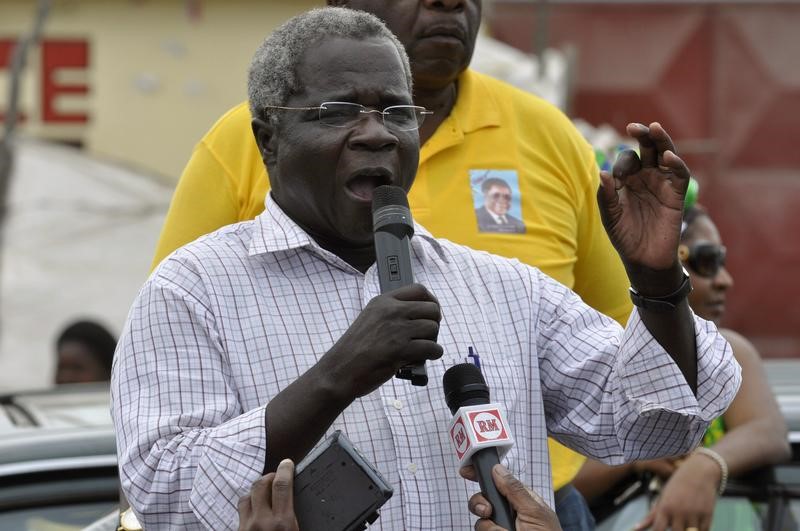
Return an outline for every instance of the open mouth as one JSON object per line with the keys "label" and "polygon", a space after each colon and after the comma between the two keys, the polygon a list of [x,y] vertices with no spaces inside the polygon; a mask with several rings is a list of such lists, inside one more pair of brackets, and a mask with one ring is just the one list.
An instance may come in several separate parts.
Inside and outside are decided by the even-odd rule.
{"label": "open mouth", "polygon": [[359,201],[368,202],[372,201],[374,191],[378,186],[385,185],[389,185],[393,183],[392,174],[388,169],[380,167],[374,168],[365,168],[354,173],[346,183],[346,188],[350,195]]}

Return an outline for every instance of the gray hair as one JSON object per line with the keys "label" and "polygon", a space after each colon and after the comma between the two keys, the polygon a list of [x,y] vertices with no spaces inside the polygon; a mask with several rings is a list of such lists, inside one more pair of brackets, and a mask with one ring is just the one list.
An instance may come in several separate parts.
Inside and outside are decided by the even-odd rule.
{"label": "gray hair", "polygon": [[409,61],[403,45],[387,27],[374,15],[361,11],[338,7],[327,7],[314,9],[294,17],[275,30],[257,49],[251,63],[248,76],[248,93],[251,115],[263,119],[274,118],[274,114],[263,108],[268,105],[284,106],[290,96],[302,90],[296,72],[299,63],[308,49],[322,39],[328,37],[338,37],[362,40],[373,38],[384,38],[390,40],[396,47],[402,62],[410,92],[412,87],[411,71]]}

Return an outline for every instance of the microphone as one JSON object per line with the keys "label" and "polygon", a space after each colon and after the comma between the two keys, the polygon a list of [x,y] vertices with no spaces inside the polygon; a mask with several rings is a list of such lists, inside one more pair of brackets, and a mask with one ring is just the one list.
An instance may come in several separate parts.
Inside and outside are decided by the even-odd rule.
{"label": "microphone", "polygon": [[[372,206],[374,239],[377,269],[381,294],[413,283],[413,277],[410,258],[410,240],[414,233],[414,227],[405,191],[401,187],[384,185],[374,189]],[[410,380],[413,386],[427,386],[428,379],[425,364],[421,363],[405,366],[398,370],[396,374],[397,378]]]}
{"label": "microphone", "polygon": [[491,505],[493,510],[491,518],[496,524],[510,531],[515,531],[516,515],[505,498],[497,489],[492,479],[491,470],[510,449],[514,441],[504,416],[503,408],[498,404],[491,404],[489,390],[479,368],[472,364],[464,363],[455,365],[446,371],[443,377],[445,400],[454,417],[450,425],[449,434],[461,466],[472,464],[477,474],[482,493]]}

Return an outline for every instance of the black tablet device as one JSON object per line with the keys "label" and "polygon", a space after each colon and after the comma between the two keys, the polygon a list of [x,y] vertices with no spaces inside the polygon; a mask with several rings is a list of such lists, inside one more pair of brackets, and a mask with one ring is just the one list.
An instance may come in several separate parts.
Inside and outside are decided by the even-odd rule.
{"label": "black tablet device", "polygon": [[365,529],[367,523],[373,523],[379,516],[378,509],[393,495],[393,489],[380,474],[358,451],[341,431],[336,431],[297,465],[294,482],[294,504],[300,531],[352,531]]}

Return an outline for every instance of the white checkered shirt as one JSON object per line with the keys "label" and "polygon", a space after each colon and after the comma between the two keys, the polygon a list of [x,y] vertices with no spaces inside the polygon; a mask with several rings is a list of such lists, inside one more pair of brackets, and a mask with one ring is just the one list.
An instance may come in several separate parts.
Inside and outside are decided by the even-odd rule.
{"label": "white checkered shirt", "polygon": [[[710,420],[724,412],[738,389],[741,375],[728,346],[712,324],[696,318],[699,399],[695,399],[679,370],[633,312],[626,330],[582,303],[578,296],[532,267],[433,238],[419,225],[412,244],[412,272],[440,301],[443,318],[438,340],[445,350],[442,359],[426,363],[431,383],[419,388],[394,378],[348,407],[329,428],[342,430],[394,487],[394,496],[385,504],[375,528],[397,530],[469,529],[474,524],[466,503],[479,487],[458,477],[457,459],[446,432],[451,416],[444,400],[441,381],[445,369],[464,361],[470,345],[477,351],[494,402],[504,404],[516,443],[503,464],[553,505],[546,434],[579,451],[611,463],[684,453],[696,446]],[[144,285],[132,308],[117,349],[112,380],[113,416],[117,432],[120,472],[124,490],[146,529],[235,529],[238,523],[237,501],[262,474],[268,449],[264,405],[314,364],[336,342],[380,288],[374,265],[364,275],[314,243],[269,197],[266,211],[254,220],[225,227],[178,250],[165,260]]]}

